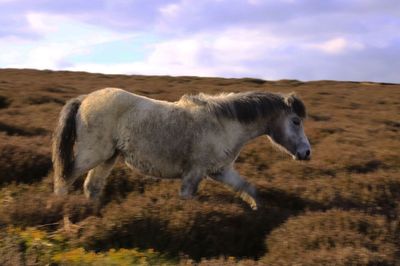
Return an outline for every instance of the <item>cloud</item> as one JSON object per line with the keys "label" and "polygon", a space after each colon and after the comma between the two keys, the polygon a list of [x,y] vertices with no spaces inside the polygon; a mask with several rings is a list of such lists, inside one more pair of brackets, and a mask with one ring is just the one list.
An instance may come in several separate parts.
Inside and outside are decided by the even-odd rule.
{"label": "cloud", "polygon": [[356,42],[351,42],[347,40],[344,38],[338,37],[340,38],[335,38],[319,43],[315,43],[307,45],[306,46],[313,49],[319,50],[325,53],[330,54],[340,54],[345,52],[349,52],[352,50],[360,50],[364,48],[364,44]]}
{"label": "cloud", "polygon": [[[54,22],[54,17],[57,17],[55,16],[50,16],[37,13],[27,13],[26,15],[26,19],[29,25],[29,27],[31,31],[42,35],[51,33],[57,30],[56,24],[50,22]],[[53,21],[48,21],[51,20]]]}
{"label": "cloud", "polygon": [[[257,48],[266,40],[261,38],[258,43],[250,41],[251,45],[236,46],[235,39],[245,39],[255,33],[250,33],[246,35],[240,35],[239,32],[248,32],[243,29],[238,31],[228,30],[216,37],[211,35],[199,35],[166,41],[155,44],[150,53],[144,60],[130,64],[94,65],[76,65],[70,69],[96,72],[142,74],[173,75],[221,76],[228,77],[256,77],[270,79],[294,78],[302,80],[328,79],[345,80],[362,80],[395,82],[399,80],[395,69],[400,69],[400,61],[392,58],[397,58],[400,53],[400,45],[394,44],[389,47],[382,48],[366,46],[361,49],[355,44],[348,40],[339,42],[334,53],[330,52],[301,47],[294,42],[288,42],[284,39],[275,40],[275,45],[267,46],[262,50]],[[331,49],[335,48],[335,42],[331,42]]]}
{"label": "cloud", "polygon": [[20,0],[0,0],[0,49],[5,52],[0,56],[0,68],[13,66],[60,69],[71,69],[119,73],[163,74],[176,75],[202,75],[234,77],[251,76],[272,79],[280,78],[317,79],[340,79],[363,80],[370,79],[395,82],[400,82],[395,70],[388,62],[400,62],[398,50],[400,39],[400,2],[393,0],[336,0],[332,1],[294,0],[263,1],[257,0],[206,0],[202,1],[186,0],[123,0],[63,1],[41,0],[34,1]]}
{"label": "cloud", "polygon": [[104,29],[93,26],[80,23],[65,16],[31,12],[25,15],[29,24],[28,26],[33,34],[38,34],[43,36],[37,39],[25,38],[18,36],[1,37],[0,48],[4,54],[0,58],[0,64],[9,67],[28,68],[51,69],[58,69],[69,66],[73,63],[68,61],[71,56],[88,53],[92,47],[101,44],[134,36],[132,35],[117,33]]}
{"label": "cloud", "polygon": [[180,6],[177,4],[168,4],[164,6],[162,6],[159,8],[159,12],[160,12],[162,17],[173,18],[177,16],[181,11],[181,6]]}
{"label": "cloud", "polygon": [[[39,13],[50,13],[56,15],[64,15],[83,22],[92,23],[99,26],[126,31],[159,30],[174,33],[208,31],[238,25],[242,27],[260,24],[267,24],[276,26],[307,18],[313,22],[308,26],[322,26],[324,21],[339,15],[344,20],[349,32],[358,29],[353,25],[360,25],[366,19],[370,17],[383,16],[397,18],[400,13],[400,2],[395,0],[374,1],[370,0],[356,0],[346,1],[342,0],[326,1],[304,0],[300,1],[292,0],[263,1],[255,0],[206,0],[202,1],[182,0],[106,0],[80,1],[76,0],[64,1],[38,0],[33,2],[25,0],[2,1],[0,12],[1,17],[10,14],[14,14],[16,20],[24,20],[25,14],[30,12]],[[341,23],[341,19],[329,23],[328,27]],[[319,23],[314,24],[316,18]]]}

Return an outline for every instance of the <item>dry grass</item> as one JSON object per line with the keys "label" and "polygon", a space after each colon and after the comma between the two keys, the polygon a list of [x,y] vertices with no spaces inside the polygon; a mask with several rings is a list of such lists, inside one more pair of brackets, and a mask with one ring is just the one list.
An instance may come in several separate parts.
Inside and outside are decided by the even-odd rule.
{"label": "dry grass", "polygon": [[269,251],[262,261],[268,264],[273,264],[287,265],[288,260],[294,264],[307,265],[319,265],[323,264],[340,265],[391,265],[396,259],[398,248],[397,244],[400,239],[398,235],[399,225],[397,222],[389,223],[385,217],[368,215],[355,211],[331,210],[326,212],[320,212],[308,213],[298,217],[292,218],[271,233],[267,238],[267,244]]}
{"label": "dry grass", "polygon": [[[65,265],[84,263],[92,266],[102,262],[127,264],[139,261],[135,254],[151,263],[157,261],[168,264],[194,265],[197,261],[201,265],[291,265],[397,265],[400,260],[399,218],[400,210],[400,138],[400,85],[386,84],[325,81],[303,82],[292,80],[268,81],[248,78],[236,79],[185,77],[154,77],[92,74],[77,72],[61,72],[5,69],[0,72],[0,264],[19,265],[39,263],[51,263]],[[260,138],[249,143],[238,158],[237,169],[258,187],[261,200],[261,209],[253,212],[237,197],[220,185],[208,180],[202,183],[196,200],[185,201],[178,198],[179,180],[161,180],[130,171],[120,162],[113,171],[104,193],[103,206],[98,213],[82,196],[81,187],[82,179],[77,182],[73,195],[63,200],[53,197],[50,152],[51,133],[62,105],[67,99],[107,86],[120,87],[139,94],[159,99],[175,100],[185,93],[258,90],[287,92],[296,91],[306,103],[309,113],[306,130],[313,146],[313,160],[306,163],[295,162],[270,146],[266,138]],[[81,228],[74,234],[62,235],[59,231],[64,212]],[[145,251],[153,248],[156,253]],[[69,260],[60,260],[65,255]]]}
{"label": "dry grass", "polygon": [[49,154],[40,153],[33,151],[26,147],[21,147],[19,146],[6,144],[0,146],[0,184],[7,183],[15,182],[22,183],[31,183],[39,180],[49,172],[51,168],[51,160]]}

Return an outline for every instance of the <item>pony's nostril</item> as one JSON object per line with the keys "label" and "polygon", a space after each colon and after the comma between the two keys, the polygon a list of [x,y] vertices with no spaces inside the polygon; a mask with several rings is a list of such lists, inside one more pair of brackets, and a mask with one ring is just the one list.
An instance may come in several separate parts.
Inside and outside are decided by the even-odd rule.
{"label": "pony's nostril", "polygon": [[306,149],[308,150],[298,151],[295,153],[295,159],[300,160],[308,160],[310,159],[311,151],[310,149]]}

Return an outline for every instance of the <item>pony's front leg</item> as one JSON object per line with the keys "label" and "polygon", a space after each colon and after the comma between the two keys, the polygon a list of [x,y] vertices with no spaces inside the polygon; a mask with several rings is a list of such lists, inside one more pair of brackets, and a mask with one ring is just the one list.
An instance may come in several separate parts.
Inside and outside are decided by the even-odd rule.
{"label": "pony's front leg", "polygon": [[253,210],[257,210],[258,206],[257,205],[257,201],[256,190],[254,186],[248,182],[244,180],[236,170],[231,167],[226,169],[221,172],[210,175],[211,178],[224,184],[231,188],[235,191],[239,193],[240,198],[249,204]]}
{"label": "pony's front leg", "polygon": [[191,199],[197,193],[198,187],[199,184],[203,177],[200,173],[191,172],[189,173],[184,175],[182,179],[182,183],[180,193],[181,198],[186,199]]}

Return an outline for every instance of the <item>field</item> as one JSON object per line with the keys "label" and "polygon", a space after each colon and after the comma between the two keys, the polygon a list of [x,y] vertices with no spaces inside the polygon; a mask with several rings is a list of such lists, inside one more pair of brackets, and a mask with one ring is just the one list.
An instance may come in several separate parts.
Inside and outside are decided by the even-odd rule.
{"label": "field", "polygon": [[[0,73],[0,265],[161,265],[204,265],[400,265],[400,85],[393,84],[326,81],[303,82],[295,80],[268,81],[248,78],[238,79],[183,77],[106,75],[77,72],[62,72],[4,69]],[[121,160],[113,171],[104,192],[103,206],[99,212],[82,196],[82,179],[77,182],[74,193],[66,199],[59,199],[52,194],[51,135],[59,112],[66,100],[107,86],[118,87],[149,97],[173,101],[186,93],[258,90],[256,91],[296,92],[306,104],[309,114],[304,127],[313,147],[313,159],[308,162],[294,161],[271,146],[265,136],[248,143],[235,163],[239,172],[255,185],[259,191],[261,207],[254,212],[234,194],[221,185],[208,180],[202,182],[197,199],[185,201],[178,198],[180,180],[162,180],[144,176],[127,168]],[[62,220],[63,214],[68,214],[78,227],[73,232],[64,232]]]}

